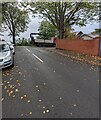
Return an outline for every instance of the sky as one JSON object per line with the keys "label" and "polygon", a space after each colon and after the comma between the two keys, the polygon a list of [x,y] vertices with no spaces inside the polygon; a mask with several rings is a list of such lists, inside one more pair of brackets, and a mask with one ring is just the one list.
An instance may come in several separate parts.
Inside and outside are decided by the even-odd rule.
{"label": "sky", "polygon": [[[23,38],[23,37],[28,39],[29,37],[30,39],[30,33],[37,32],[38,32],[38,28],[42,19],[38,17],[32,18],[30,15],[31,22],[29,23],[27,31],[23,32],[25,33],[20,33],[22,34],[18,37],[22,38]],[[95,30],[93,29],[99,28],[99,23],[95,23],[91,24],[87,24],[86,27],[73,26],[74,30],[78,32],[78,31],[82,31],[83,33],[88,34],[92,32],[93,31]],[[8,32],[7,31],[1,34],[4,34],[4,36],[2,36],[2,39],[5,39],[7,41],[12,41],[12,39],[8,36]]]}

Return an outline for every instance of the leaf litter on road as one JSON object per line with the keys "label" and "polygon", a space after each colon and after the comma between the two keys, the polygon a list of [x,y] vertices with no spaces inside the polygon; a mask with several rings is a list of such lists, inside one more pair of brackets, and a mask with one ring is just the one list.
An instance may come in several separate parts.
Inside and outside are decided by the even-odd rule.
{"label": "leaf litter on road", "polygon": [[1,98],[1,102],[5,101],[4,100],[4,98]]}
{"label": "leaf litter on road", "polygon": [[37,91],[39,92],[41,90],[38,89]]}
{"label": "leaf litter on road", "polygon": [[40,100],[37,101],[42,102],[41,98]]}
{"label": "leaf litter on road", "polygon": [[75,90],[78,92],[80,92],[80,90]]}
{"label": "leaf litter on road", "polygon": [[47,109],[43,111],[43,114],[49,113],[50,111],[51,110]]}
{"label": "leaf litter on road", "polygon": [[70,115],[72,116],[73,114],[71,111]]}
{"label": "leaf litter on road", "polygon": [[77,107],[77,104],[73,104],[74,107]]}
{"label": "leaf litter on road", "polygon": [[27,96],[28,95],[24,94],[23,97],[26,98]]}
{"label": "leaf litter on road", "polygon": [[19,92],[19,90],[17,89],[15,89],[15,92]]}
{"label": "leaf litter on road", "polygon": [[45,112],[47,111],[43,111],[43,114],[47,113]]}
{"label": "leaf litter on road", "polygon": [[14,98],[15,98],[15,95],[11,96]]}
{"label": "leaf litter on road", "polygon": [[42,108],[45,109],[47,107],[43,106]]}
{"label": "leaf litter on road", "polygon": [[29,115],[32,115],[32,112],[29,112]]}
{"label": "leaf litter on road", "polygon": [[38,88],[38,85],[36,85],[36,88]]}
{"label": "leaf litter on road", "polygon": [[49,113],[50,111],[51,110],[47,109],[46,112]]}
{"label": "leaf litter on road", "polygon": [[54,106],[55,105],[51,105],[52,109]]}
{"label": "leaf litter on road", "polygon": [[63,97],[58,98],[61,100],[62,98]]}
{"label": "leaf litter on road", "polygon": [[43,85],[46,85],[46,83],[43,83]]}
{"label": "leaf litter on road", "polygon": [[4,89],[7,89],[7,86],[4,86]]}
{"label": "leaf litter on road", "polygon": [[21,97],[20,96],[21,100],[25,98]]}
{"label": "leaf litter on road", "polygon": [[29,100],[26,102],[31,103],[31,100]]}

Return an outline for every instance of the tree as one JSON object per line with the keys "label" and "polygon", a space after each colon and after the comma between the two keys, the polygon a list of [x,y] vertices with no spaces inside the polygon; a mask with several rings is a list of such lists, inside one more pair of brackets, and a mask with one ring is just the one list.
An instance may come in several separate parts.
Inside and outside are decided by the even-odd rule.
{"label": "tree", "polygon": [[43,39],[50,39],[50,38],[55,36],[56,34],[56,28],[52,25],[53,24],[46,20],[43,20],[40,25],[38,30],[40,35],[38,38]]}
{"label": "tree", "polygon": [[66,29],[64,34],[64,38],[73,39],[76,37],[75,32],[74,34],[74,29]]}
{"label": "tree", "polygon": [[25,29],[26,31],[28,26],[27,25],[29,22],[29,18],[27,12],[23,10],[21,10],[17,4],[18,3],[11,2],[13,3],[9,2],[6,2],[8,3],[2,3],[2,23],[3,27],[9,30],[8,33],[9,31],[9,36],[11,36],[14,44],[15,44],[15,39],[17,35],[18,37],[20,33],[25,31]]}
{"label": "tree", "polygon": [[43,15],[43,17],[46,17],[56,28],[58,30],[59,38],[63,38],[64,36],[64,34],[67,28],[72,29],[70,28],[74,25],[78,25],[83,26],[88,22],[92,20],[96,19],[96,12],[94,12],[98,9],[97,6],[98,3],[94,2],[95,3],[89,2],[63,2],[59,1],[61,2],[44,2],[44,4],[41,2],[35,2],[37,3],[31,2],[30,5],[32,8],[37,8],[35,9],[31,9],[31,11],[36,11],[34,10],[38,11],[38,13]]}
{"label": "tree", "polygon": [[91,33],[92,34],[96,34],[101,35],[101,28],[97,28],[99,29],[94,29],[96,30]]}

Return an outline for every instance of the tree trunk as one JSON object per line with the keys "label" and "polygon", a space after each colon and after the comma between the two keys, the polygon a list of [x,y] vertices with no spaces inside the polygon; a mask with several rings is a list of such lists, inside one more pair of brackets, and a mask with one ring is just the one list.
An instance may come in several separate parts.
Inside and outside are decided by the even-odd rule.
{"label": "tree trunk", "polygon": [[64,31],[61,29],[59,29],[59,38],[62,39],[64,38]]}
{"label": "tree trunk", "polygon": [[61,8],[62,5],[60,3],[59,10],[59,24],[58,29],[59,27],[59,38],[62,39],[64,38],[64,15],[62,7]]}
{"label": "tree trunk", "polygon": [[60,23],[58,28],[59,34],[59,38],[62,39],[64,38],[64,27],[63,20],[61,18]]}

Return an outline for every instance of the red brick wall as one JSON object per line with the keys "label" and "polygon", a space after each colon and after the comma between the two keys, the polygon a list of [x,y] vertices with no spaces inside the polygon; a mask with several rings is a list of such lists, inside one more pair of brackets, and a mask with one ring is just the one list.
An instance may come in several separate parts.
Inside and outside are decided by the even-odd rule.
{"label": "red brick wall", "polygon": [[69,40],[61,39],[63,40],[57,40],[56,44],[56,48],[61,49],[68,50],[81,53],[92,55],[98,55],[99,53],[99,39],[85,40],[81,39]]}

